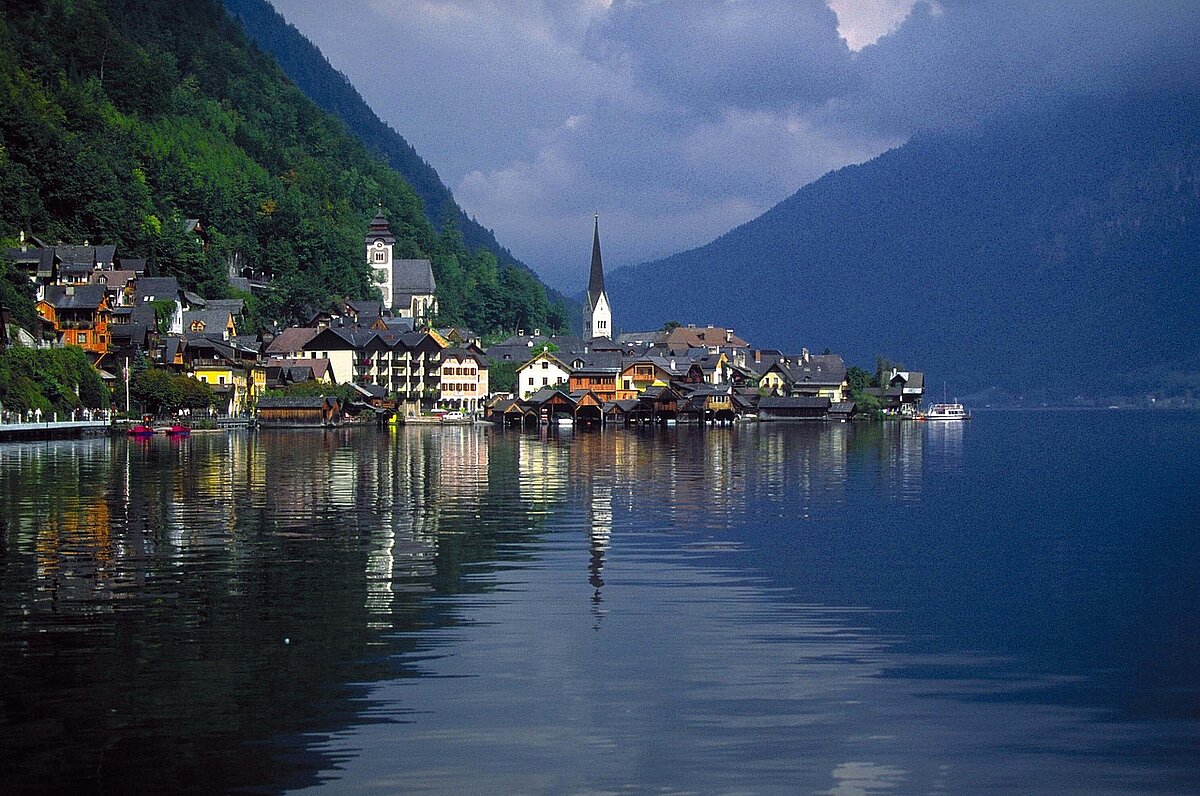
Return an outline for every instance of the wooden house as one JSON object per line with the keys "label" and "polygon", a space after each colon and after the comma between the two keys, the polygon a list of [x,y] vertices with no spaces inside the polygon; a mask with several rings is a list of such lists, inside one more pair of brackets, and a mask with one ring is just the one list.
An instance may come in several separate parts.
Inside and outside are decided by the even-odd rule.
{"label": "wooden house", "polygon": [[339,400],[332,396],[285,396],[283,397],[264,397],[259,400],[256,415],[258,425],[263,428],[285,428],[326,427],[340,425],[342,421],[342,407]]}

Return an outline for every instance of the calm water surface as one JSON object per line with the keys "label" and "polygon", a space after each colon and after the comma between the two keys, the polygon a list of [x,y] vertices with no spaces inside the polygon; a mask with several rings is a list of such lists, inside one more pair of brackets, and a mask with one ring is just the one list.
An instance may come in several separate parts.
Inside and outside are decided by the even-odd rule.
{"label": "calm water surface", "polygon": [[538,434],[483,428],[197,435],[187,440],[107,441],[0,446],[0,760],[5,792],[298,791],[317,787],[336,792],[1200,793],[1200,416],[1183,414],[994,412],[963,425],[764,424],[714,430]]}

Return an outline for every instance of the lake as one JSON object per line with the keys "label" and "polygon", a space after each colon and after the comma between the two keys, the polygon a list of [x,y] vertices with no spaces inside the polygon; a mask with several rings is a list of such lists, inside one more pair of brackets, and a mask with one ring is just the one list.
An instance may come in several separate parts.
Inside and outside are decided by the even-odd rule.
{"label": "lake", "polygon": [[740,424],[734,428],[528,432],[481,427],[199,434],[184,440],[113,440],[0,445],[0,757],[6,792],[329,791],[363,793],[1091,793],[1200,792],[1200,417],[1193,413],[983,412],[966,424]]}

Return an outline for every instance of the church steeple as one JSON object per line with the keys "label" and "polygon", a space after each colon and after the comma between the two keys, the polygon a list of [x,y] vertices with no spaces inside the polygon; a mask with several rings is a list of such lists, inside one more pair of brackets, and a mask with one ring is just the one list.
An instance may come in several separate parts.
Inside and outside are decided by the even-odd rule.
{"label": "church steeple", "polygon": [[595,219],[591,264],[586,303],[584,309],[583,325],[585,337],[612,337],[611,309],[605,289],[598,225],[598,213]]}
{"label": "church steeple", "polygon": [[594,232],[588,293],[589,300],[594,306],[599,296],[605,292],[604,280],[598,224],[598,214],[596,214]]}

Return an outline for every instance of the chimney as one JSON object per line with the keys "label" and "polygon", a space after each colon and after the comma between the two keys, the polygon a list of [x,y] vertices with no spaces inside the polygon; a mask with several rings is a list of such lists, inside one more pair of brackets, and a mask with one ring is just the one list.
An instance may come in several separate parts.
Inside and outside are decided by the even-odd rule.
{"label": "chimney", "polygon": [[725,341],[727,344],[732,342],[733,330],[731,329],[726,329]]}
{"label": "chimney", "polygon": [[808,362],[810,357],[809,350],[806,348],[802,348],[801,358],[804,363]]}
{"label": "chimney", "polygon": [[65,289],[65,296],[74,296],[74,285],[67,285]]}
{"label": "chimney", "polygon": [[525,336],[525,330],[523,329],[518,329],[517,331],[517,335],[520,336]]}
{"label": "chimney", "polygon": [[754,352],[754,362],[757,364],[761,364],[762,360],[762,351],[756,349]]}
{"label": "chimney", "polygon": [[541,332],[540,328],[535,328],[533,332],[534,337],[535,336],[541,336]]}

